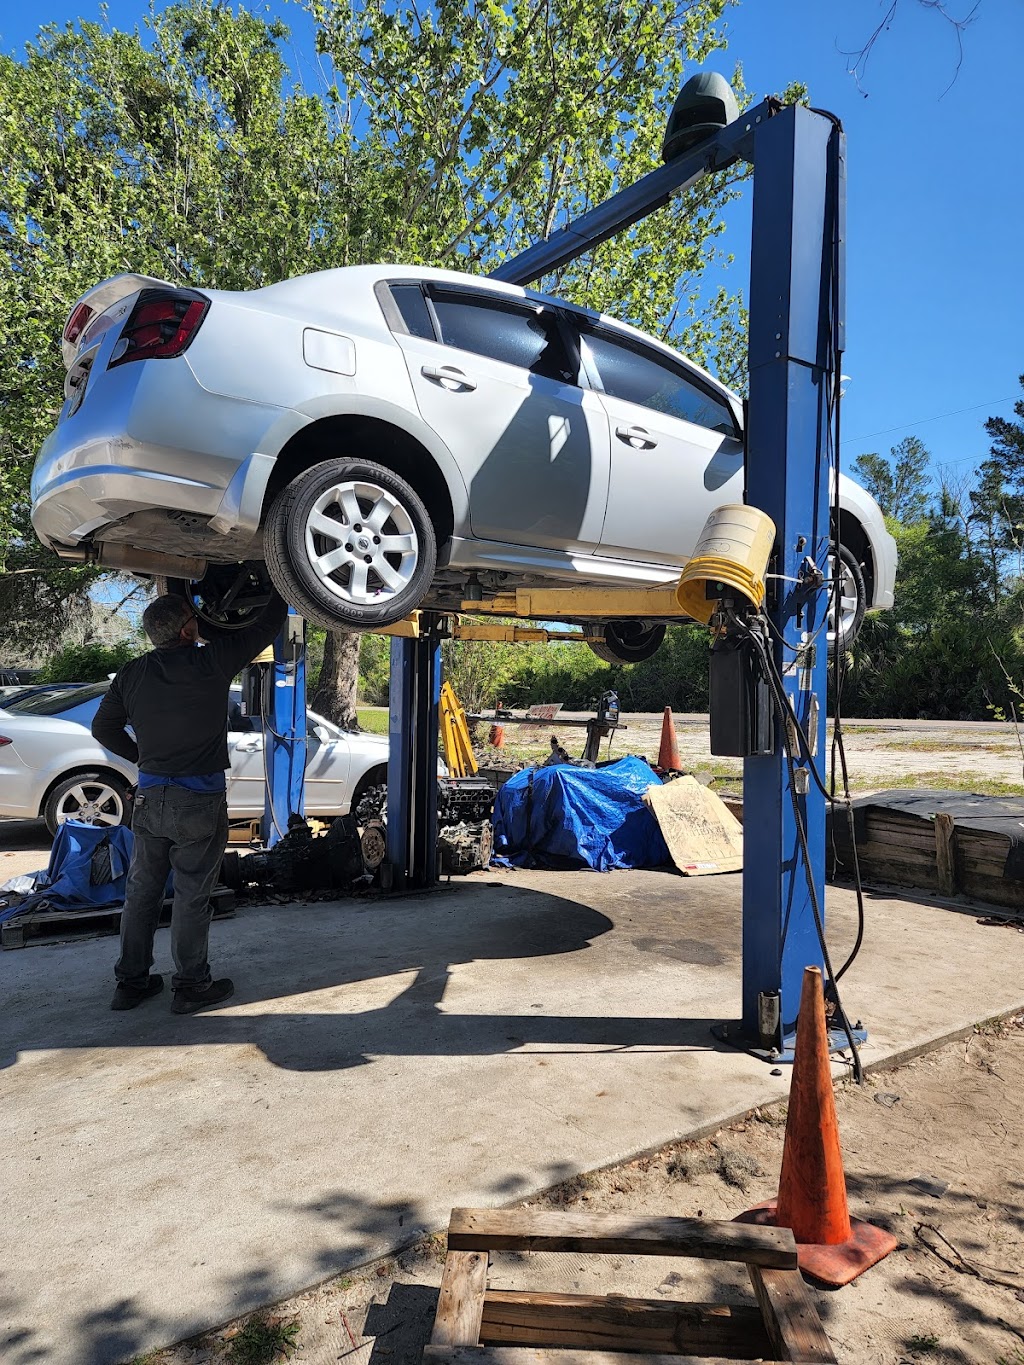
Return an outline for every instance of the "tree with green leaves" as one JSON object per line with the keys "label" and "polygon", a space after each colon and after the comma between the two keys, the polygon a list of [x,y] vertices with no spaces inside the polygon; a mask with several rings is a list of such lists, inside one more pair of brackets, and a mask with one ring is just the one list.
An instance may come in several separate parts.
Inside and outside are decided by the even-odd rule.
{"label": "tree with green leaves", "polygon": [[878,503],[884,515],[908,526],[926,517],[929,505],[931,480],[928,471],[930,455],[922,440],[914,436],[908,436],[891,449],[888,457],[875,453],[861,454],[854,462],[854,469],[859,479]]}
{"label": "tree with green leaves", "polygon": [[[91,23],[44,27],[22,60],[0,56],[0,336],[5,356],[0,391],[0,601],[9,629],[40,646],[82,601],[93,571],[61,567],[34,542],[28,520],[30,467],[61,403],[60,330],[76,297],[104,277],[129,269],[199,288],[247,289],[323,268],[390,260],[481,271],[658,165],[664,120],[687,69],[722,52],[724,0],[474,0],[468,3],[310,0],[320,58],[314,82],[295,80],[285,24],[217,0],[181,0],[151,14],[132,34]],[[702,278],[721,254],[722,213],[744,171],[739,168],[710,179],[620,237],[544,282],[547,287],[673,339],[729,380],[741,368],[743,315],[739,299],[720,289],[702,298]],[[317,701],[327,713],[353,724],[357,641],[339,634],[326,649]]]}

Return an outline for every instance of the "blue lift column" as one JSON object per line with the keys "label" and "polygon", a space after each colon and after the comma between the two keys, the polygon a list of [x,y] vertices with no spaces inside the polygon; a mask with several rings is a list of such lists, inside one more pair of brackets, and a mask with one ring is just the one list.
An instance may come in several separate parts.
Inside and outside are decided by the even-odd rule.
{"label": "blue lift column", "polygon": [[439,704],[441,680],[441,616],[424,612],[419,616],[419,633],[416,638],[392,637],[390,660],[389,713],[390,748],[388,766],[387,817],[387,861],[391,868],[393,889],[422,889],[437,882],[437,821]]}
{"label": "blue lift column", "polygon": [[287,832],[289,815],[304,815],[304,784],[307,744],[305,654],[305,621],[290,609],[283,631],[274,642],[274,661],[269,667],[266,694],[263,699],[263,739],[267,781],[263,827],[263,841],[269,847],[274,846]]}
{"label": "blue lift column", "polygon": [[[754,182],[750,302],[746,501],[771,516],[779,532],[767,599],[775,630],[774,656],[787,693],[823,772],[825,751],[828,588],[819,585],[830,578],[830,439],[834,382],[843,345],[843,242],[845,234],[845,136],[832,119],[802,106],[788,106],[756,128],[753,142]],[[790,790],[791,777],[780,727],[776,727],[776,754],[744,759],[744,819],[742,1032],[745,1041],[785,1057],[792,1044],[805,966],[822,966],[823,958]],[[805,822],[812,879],[824,927],[825,801],[803,759],[797,759],[793,776],[797,804]]]}

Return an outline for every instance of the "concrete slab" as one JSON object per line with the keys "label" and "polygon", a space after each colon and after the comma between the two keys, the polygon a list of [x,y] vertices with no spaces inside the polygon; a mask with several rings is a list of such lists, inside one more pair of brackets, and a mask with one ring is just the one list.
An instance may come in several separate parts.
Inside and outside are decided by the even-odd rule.
{"label": "concrete slab", "polygon": [[[251,909],[212,928],[214,966],[236,978],[239,994],[221,1011],[185,1018],[170,1016],[166,995],[126,1015],[108,1011],[115,943],[107,939],[0,954],[3,1029],[0,1045],[5,1140],[0,1355],[11,1365],[115,1362],[214,1325],[442,1227],[453,1204],[497,1204],[678,1137],[712,1129],[735,1114],[785,1095],[790,1077],[714,1042],[709,1024],[736,1015],[739,1000],[740,876],[686,880],[665,873],[481,874],[431,895],[378,905],[359,902]],[[1024,1002],[1024,936],[935,906],[871,897],[864,951],[843,985],[847,1008],[872,1031],[864,1060],[878,1065]],[[837,959],[855,937],[853,894],[830,890],[827,923]],[[160,932],[157,968],[169,968],[166,930]]]}

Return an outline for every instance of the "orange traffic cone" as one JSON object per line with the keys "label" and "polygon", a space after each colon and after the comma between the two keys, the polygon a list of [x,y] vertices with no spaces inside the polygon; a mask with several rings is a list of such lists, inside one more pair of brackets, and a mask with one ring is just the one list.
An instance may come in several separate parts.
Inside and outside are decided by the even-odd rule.
{"label": "orange traffic cone", "polygon": [[673,722],[671,708],[666,705],[664,712],[658,760],[657,766],[663,770],[682,771],[682,767],[679,757],[677,740]]}
{"label": "orange traffic cone", "polygon": [[778,1199],[741,1214],[737,1220],[791,1228],[798,1245],[798,1259],[801,1270],[828,1285],[838,1287],[848,1283],[897,1248],[897,1239],[883,1229],[850,1217],[831,1079],[821,970],[816,967],[806,967],[803,980]]}
{"label": "orange traffic cone", "polygon": [[492,747],[500,749],[504,747],[505,743],[505,736],[504,727],[497,724],[490,726],[489,737],[489,742]]}

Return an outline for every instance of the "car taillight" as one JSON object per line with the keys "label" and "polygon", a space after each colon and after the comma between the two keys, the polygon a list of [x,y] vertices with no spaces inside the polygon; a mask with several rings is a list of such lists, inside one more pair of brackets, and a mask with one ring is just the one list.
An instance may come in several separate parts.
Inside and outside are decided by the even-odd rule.
{"label": "car taillight", "polygon": [[14,743],[11,738],[1,735],[0,736],[0,747]]}
{"label": "car taillight", "polygon": [[94,313],[94,309],[89,305],[83,302],[78,304],[72,312],[66,324],[62,335],[65,342],[74,345],[85,329]]}
{"label": "car taillight", "polygon": [[209,307],[209,300],[193,291],[167,291],[147,290],[142,293],[122,329],[120,337],[114,347],[108,368],[135,360],[176,357],[181,355],[192,341]]}

